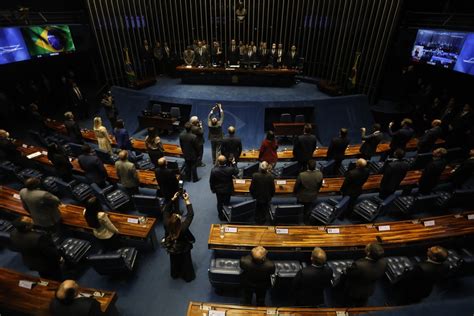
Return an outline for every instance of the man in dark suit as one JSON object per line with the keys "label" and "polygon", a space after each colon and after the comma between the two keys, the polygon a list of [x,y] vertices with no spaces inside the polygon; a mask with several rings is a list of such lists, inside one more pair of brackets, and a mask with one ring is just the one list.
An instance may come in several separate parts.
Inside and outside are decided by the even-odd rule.
{"label": "man in dark suit", "polygon": [[64,123],[67,133],[68,136],[71,142],[78,144],[82,144],[84,143],[82,135],[81,130],[78,124],[74,119],[74,116],[72,112],[66,112],[64,115],[65,119]]}
{"label": "man in dark suit", "polygon": [[301,67],[300,60],[300,58],[296,50],[296,46],[292,44],[290,52],[287,54],[285,62],[286,67],[290,69],[297,69]]}
{"label": "man in dark suit", "polygon": [[446,167],[447,163],[444,157],[445,157],[448,151],[444,148],[438,148],[433,151],[433,160],[426,165],[418,182],[419,189],[418,194],[428,194],[435,188],[438,183],[442,173]]}
{"label": "man in dark suit", "polygon": [[367,302],[368,298],[373,294],[376,281],[383,277],[386,269],[387,263],[385,258],[383,258],[384,254],[384,250],[380,244],[374,242],[367,245],[365,249],[366,257],[355,261],[350,268],[348,268],[345,274],[345,281],[344,283],[345,295],[349,300],[349,305],[354,306],[364,306]]}
{"label": "man in dark suit", "polygon": [[334,160],[334,165],[333,174],[339,174],[339,169],[344,158],[346,149],[350,142],[351,141],[347,138],[348,130],[345,128],[341,128],[339,133],[339,137],[336,137],[332,139],[327,151],[327,160]]}
{"label": "man in dark suit", "polygon": [[6,130],[0,129],[0,161],[4,161],[5,160],[10,161],[14,163],[18,163],[22,160],[22,156],[20,152],[17,150],[17,146],[14,144],[12,139],[10,139],[10,135]]}
{"label": "man in dark suit", "polygon": [[318,193],[322,185],[323,175],[319,170],[316,170],[316,161],[310,159],[307,164],[308,170],[300,173],[297,178],[295,184],[294,189],[294,193],[297,198],[297,202],[304,205],[304,219],[306,223],[308,222],[312,206],[314,202],[317,198]]}
{"label": "man in dark suit", "polygon": [[196,141],[198,145],[197,160],[197,167],[204,167],[205,165],[202,161],[204,146],[205,139],[204,138],[204,132],[203,128],[202,123],[197,116],[192,116],[190,119],[191,127],[191,131],[195,136],[196,134]]}
{"label": "man in dark suit", "polygon": [[260,62],[260,66],[263,67],[267,66],[268,64],[268,57],[269,51],[267,47],[267,43],[265,42],[261,42],[260,45],[259,49],[257,53],[258,59]]}
{"label": "man in dark suit", "polygon": [[451,180],[455,187],[457,188],[461,188],[465,182],[471,178],[473,176],[474,172],[474,149],[471,149],[469,153],[469,158],[467,159],[460,165],[454,170],[452,172],[451,176]]}
{"label": "man in dark suit", "polygon": [[261,224],[265,223],[266,215],[269,209],[271,200],[275,193],[275,189],[274,178],[270,172],[271,166],[266,162],[264,161],[260,163],[259,172],[253,173],[252,179],[249,190],[253,198],[256,199],[256,208],[255,219],[257,224]]}
{"label": "man in dark suit", "polygon": [[394,193],[398,189],[400,184],[405,177],[407,173],[410,168],[410,164],[404,160],[405,152],[401,149],[397,149],[394,153],[394,159],[389,159],[384,165],[382,169],[383,176],[380,185],[380,190],[379,197],[384,199]]}
{"label": "man in dark suit", "polygon": [[233,185],[233,177],[237,175],[239,171],[238,170],[237,165],[235,161],[231,161],[231,166],[228,166],[226,156],[220,155],[217,159],[218,165],[214,167],[211,171],[210,178],[210,187],[212,192],[216,194],[217,202],[217,207],[218,215],[220,220],[225,220],[223,212],[223,206],[229,204],[232,193],[234,188]]}
{"label": "man in dark suit", "polygon": [[193,134],[191,130],[192,126],[190,122],[185,123],[185,130],[180,134],[179,139],[180,146],[183,152],[183,157],[185,160],[185,173],[184,180],[189,181],[193,180],[193,182],[199,181],[197,173],[197,162],[199,149],[199,145],[197,142],[197,138],[195,134]]}
{"label": "man in dark suit", "polygon": [[[349,204],[348,211],[352,211],[353,206],[359,196],[362,192],[362,188],[369,176],[369,171],[367,167],[367,161],[361,158],[356,161],[356,168],[353,169],[346,172],[344,181],[341,187],[340,191],[343,196],[349,196],[350,200]],[[341,213],[341,217],[345,216]]]}
{"label": "man in dark suit", "polygon": [[317,146],[317,140],[315,135],[311,134],[312,130],[311,124],[305,124],[304,129],[304,134],[298,136],[295,140],[293,148],[293,155],[300,167],[300,170],[304,170],[306,168],[308,161],[313,158],[313,154]]}
{"label": "man in dark suit", "polygon": [[61,264],[63,260],[50,235],[42,231],[33,229],[33,223],[30,217],[21,217],[21,218],[13,222],[14,229],[11,231],[10,236],[12,248],[20,253],[24,264],[30,269],[38,272],[41,277],[49,279],[58,280],[62,280]]}
{"label": "man in dark suit", "polygon": [[322,248],[315,247],[311,255],[311,265],[304,267],[298,272],[293,280],[293,285],[292,289],[296,305],[303,306],[318,306],[324,304],[324,289],[330,287],[333,273],[332,269],[326,265],[326,254]]}
{"label": "man in dark suit", "polygon": [[381,156],[381,160],[384,161],[393,154],[396,149],[400,148],[404,150],[406,149],[406,145],[413,136],[415,131],[411,127],[413,123],[411,119],[405,118],[401,123],[401,127],[397,132],[393,132],[392,128],[395,122],[390,122],[389,127],[389,133],[392,138],[391,140],[390,147],[389,151],[385,153]]}
{"label": "man in dark suit", "polygon": [[368,160],[370,160],[372,156],[376,155],[377,147],[383,139],[383,133],[381,132],[381,128],[380,124],[376,123],[373,126],[373,130],[372,134],[366,135],[366,129],[361,127],[361,133],[362,133],[361,137],[363,142],[359,150],[361,154],[361,158]]}
{"label": "man in dark suit", "polygon": [[96,183],[100,188],[105,188],[107,184],[106,180],[108,175],[106,170],[102,162],[93,152],[90,146],[86,144],[82,146],[82,154],[78,158],[79,166],[84,170],[86,178],[88,179],[89,183]]}
{"label": "man in dark suit", "polygon": [[425,131],[424,135],[420,137],[417,146],[417,152],[418,154],[431,152],[433,149],[435,145],[437,139],[441,137],[443,132],[442,127],[441,128],[442,121],[438,119],[434,119],[431,124],[432,128],[428,130]]}
{"label": "man in dark suit", "polygon": [[203,45],[202,41],[198,41],[197,47],[195,51],[195,61],[197,65],[207,66],[209,63],[209,54],[207,49],[203,47]]}
{"label": "man in dark suit", "polygon": [[227,55],[228,63],[231,65],[235,65],[239,63],[240,55],[239,48],[236,43],[235,39],[231,39],[231,44],[227,53]]}
{"label": "man in dark suit", "polygon": [[265,297],[267,289],[271,287],[271,275],[275,273],[275,266],[272,261],[266,259],[267,251],[264,247],[258,246],[253,248],[250,255],[245,256],[240,259],[240,268],[242,269],[242,273],[240,277],[243,295],[242,298],[242,304],[247,305],[251,304],[253,295],[255,292],[256,298],[257,306],[265,306]]}
{"label": "man in dark suit", "polygon": [[228,136],[223,138],[221,146],[221,154],[225,156],[226,157],[228,161],[232,161],[234,158],[237,163],[238,161],[242,151],[242,143],[240,138],[235,136],[235,127],[233,126],[229,126],[228,131]]}
{"label": "man in dark suit", "polygon": [[61,283],[55,294],[55,298],[50,302],[50,311],[53,316],[61,316],[65,315],[76,316],[93,316],[106,315],[101,310],[99,302],[91,297],[80,297],[78,284],[73,280],[66,280]]}
{"label": "man in dark suit", "polygon": [[157,181],[160,188],[161,195],[165,200],[166,204],[170,202],[176,192],[178,192],[179,186],[178,181],[176,177],[176,173],[172,170],[167,168],[167,162],[165,157],[161,157],[158,161],[158,167],[155,171],[155,176]]}
{"label": "man in dark suit", "polygon": [[474,125],[474,112],[470,104],[465,104],[462,111],[458,115],[454,117],[451,124],[448,125],[449,133],[447,140],[448,144],[450,148],[455,147],[464,147],[465,143],[465,139],[471,132]]}
{"label": "man in dark suit", "polygon": [[73,81],[71,84],[70,97],[72,101],[72,112],[74,112],[76,117],[81,118],[89,117],[88,116],[88,108],[87,101],[85,97],[80,89],[77,84]]}

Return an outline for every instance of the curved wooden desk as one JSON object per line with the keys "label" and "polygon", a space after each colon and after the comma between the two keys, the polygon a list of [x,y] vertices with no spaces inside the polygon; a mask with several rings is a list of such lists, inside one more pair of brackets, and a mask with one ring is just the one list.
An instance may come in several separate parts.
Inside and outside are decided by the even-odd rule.
{"label": "curved wooden desk", "polygon": [[[474,211],[469,211],[462,214],[450,215],[411,220],[370,224],[345,225],[341,226],[260,226],[228,225],[224,226],[238,228],[236,233],[225,232],[222,239],[220,235],[220,224],[211,224],[208,242],[208,249],[237,251],[248,250],[258,245],[262,246],[274,252],[311,252],[316,245],[328,251],[362,250],[368,243],[379,240],[385,249],[401,247],[412,244],[417,244],[425,242],[436,242],[474,234],[474,220],[469,220],[468,215],[473,215]],[[378,226],[390,226],[390,231],[379,231]],[[276,228],[288,230],[286,234],[277,233]],[[424,226],[427,221],[434,221],[434,226]],[[331,233],[329,229],[338,229],[338,233]]]}
{"label": "curved wooden desk", "polygon": [[[29,315],[42,316],[51,315],[49,308],[50,302],[54,299],[55,293],[59,286],[60,282],[55,281],[23,274],[4,268],[0,268],[0,305],[10,310],[24,313]],[[116,292],[107,291],[90,288],[84,288],[80,287],[78,292],[84,296],[92,296],[100,303],[102,312],[108,312],[115,303],[117,296]],[[31,289],[24,288],[19,286],[20,280],[35,282]],[[92,295],[96,292],[103,293],[103,297],[95,297]],[[42,284],[39,282],[46,282]]]}

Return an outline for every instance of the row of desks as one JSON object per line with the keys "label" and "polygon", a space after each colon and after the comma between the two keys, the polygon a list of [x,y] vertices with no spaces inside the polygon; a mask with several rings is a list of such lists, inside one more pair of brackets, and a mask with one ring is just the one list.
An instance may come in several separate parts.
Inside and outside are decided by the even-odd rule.
{"label": "row of desks", "polygon": [[[50,303],[55,297],[55,293],[61,283],[55,281],[23,274],[4,268],[0,268],[0,306],[9,310],[21,312],[26,314],[39,316],[50,315],[49,307]],[[118,295],[114,292],[82,287],[78,289],[81,296],[92,296],[100,303],[102,312],[108,312],[113,307]],[[31,289],[19,286],[20,281],[27,281],[22,283],[28,287],[29,282],[33,282]],[[103,294],[103,297],[93,295],[98,293]]]}
{"label": "row of desks", "polygon": [[[152,242],[156,239],[155,235],[154,226],[156,223],[156,218],[146,217],[144,224],[136,223],[140,216],[117,213],[111,212],[107,212],[109,218],[119,231],[119,235],[128,239],[132,239],[143,242]],[[90,233],[92,230],[87,223],[83,215],[84,208],[80,206],[66,204],[62,204],[60,207],[61,216],[63,224],[73,229],[78,230],[85,231]],[[19,196],[19,192],[10,188],[4,186],[0,186],[0,209],[16,215],[29,216],[29,214],[23,207]]]}
{"label": "row of desks", "polygon": [[221,225],[217,224],[211,225],[209,234],[208,249],[238,251],[249,250],[256,246],[262,246],[274,252],[311,252],[316,245],[328,251],[362,250],[370,242],[379,241],[387,249],[419,244],[426,242],[435,242],[444,241],[452,238],[473,235],[474,231],[474,211],[468,211],[461,214],[439,216],[420,219],[370,224],[345,225],[341,226],[264,226],[224,225],[224,232],[221,236]]}
{"label": "row of desks", "polygon": [[[182,157],[182,150],[178,145],[172,144],[163,144],[166,156]],[[240,157],[240,161],[258,161],[259,151],[254,149],[252,150],[243,151]],[[352,158],[357,156],[360,154],[359,150],[361,145],[349,145],[346,150],[345,154],[346,158]],[[63,123],[51,120],[46,123],[50,128],[59,132],[64,133],[66,132]],[[293,160],[293,155],[292,150],[287,150],[285,149],[278,152],[278,159],[284,161]],[[316,159],[326,159],[328,147],[319,147],[314,151],[313,156]],[[85,139],[92,142],[97,142],[95,134],[92,130],[83,129],[82,134]],[[145,143],[143,140],[133,139],[132,143],[133,148],[140,151],[146,151]],[[413,139],[408,142],[406,149],[408,151],[413,151],[417,149],[418,139]],[[389,143],[380,143],[377,148],[377,153],[379,154],[389,150]],[[444,141],[440,139],[437,144],[443,143]]]}

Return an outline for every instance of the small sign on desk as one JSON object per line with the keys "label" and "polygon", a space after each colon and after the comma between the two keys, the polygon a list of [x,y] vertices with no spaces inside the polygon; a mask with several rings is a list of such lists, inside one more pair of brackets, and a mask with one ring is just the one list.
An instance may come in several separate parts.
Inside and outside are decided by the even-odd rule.
{"label": "small sign on desk", "polygon": [[286,185],[287,183],[287,181],[285,180],[277,180],[276,183],[278,185]]}
{"label": "small sign on desk", "polygon": [[33,286],[36,283],[31,281],[25,280],[20,280],[18,284],[19,287],[31,290]]}
{"label": "small sign on desk", "polygon": [[340,233],[340,229],[338,228],[327,228],[327,233],[330,234],[338,234]]}
{"label": "small sign on desk", "polygon": [[469,219],[467,220],[474,220],[474,214],[468,214],[467,218]]}
{"label": "small sign on desk", "polygon": [[377,227],[378,229],[378,231],[390,231],[391,227],[390,229],[390,225],[382,225]]}
{"label": "small sign on desk", "polygon": [[14,195],[13,193],[13,198],[20,200],[21,199],[20,195],[15,193]]}
{"label": "small sign on desk", "polygon": [[186,65],[185,68],[190,69],[192,68],[192,65]]}
{"label": "small sign on desk", "polygon": [[246,182],[246,180],[241,179],[237,179],[236,182],[236,184],[245,184]]}
{"label": "small sign on desk", "polygon": [[214,310],[210,310],[208,313],[209,316],[224,316],[226,315],[226,311],[220,311]]}
{"label": "small sign on desk", "polygon": [[40,152],[35,152],[29,155],[27,155],[28,160],[29,159],[32,159],[42,155],[42,153]]}
{"label": "small sign on desk", "polygon": [[431,220],[427,221],[424,221],[423,223],[425,227],[435,226],[435,220]]}
{"label": "small sign on desk", "polygon": [[237,233],[238,230],[237,227],[225,227],[224,231],[227,233]]}
{"label": "small sign on desk", "polygon": [[287,234],[289,233],[289,229],[287,228],[276,228],[275,230],[276,234]]}
{"label": "small sign on desk", "polygon": [[127,218],[127,222],[130,223],[134,224],[138,224],[139,222],[138,218]]}

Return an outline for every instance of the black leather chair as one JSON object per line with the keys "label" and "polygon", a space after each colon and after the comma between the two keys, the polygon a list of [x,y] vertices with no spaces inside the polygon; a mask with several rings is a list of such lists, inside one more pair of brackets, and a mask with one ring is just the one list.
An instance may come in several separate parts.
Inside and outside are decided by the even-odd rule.
{"label": "black leather chair", "polygon": [[107,186],[106,188],[102,189],[96,184],[92,182],[91,187],[94,193],[99,200],[108,206],[112,210],[116,211],[130,202],[130,197],[124,192],[118,189],[116,189],[111,185]]}
{"label": "black leather chair", "polygon": [[303,114],[299,114],[295,116],[295,123],[304,123],[305,121],[305,116]]}
{"label": "black leather chair", "polygon": [[381,173],[381,171],[385,163],[386,162],[376,161],[369,161],[368,160],[367,165],[371,174],[377,174]]}
{"label": "black leather chair", "polygon": [[290,123],[292,122],[292,118],[291,114],[287,113],[282,113],[280,116],[280,122],[285,123]]}
{"label": "black leather chair", "polygon": [[58,178],[54,178],[57,185],[59,192],[71,196],[80,203],[84,203],[93,193],[90,185],[83,183],[79,183],[75,180],[68,183]]}
{"label": "black leather chair", "polygon": [[397,198],[397,194],[393,194],[382,200],[379,196],[374,196],[368,199],[364,199],[355,206],[353,212],[369,222],[372,222],[379,214],[384,214],[388,206]]}
{"label": "black leather chair", "polygon": [[471,207],[474,202],[474,189],[472,188],[466,188],[468,189],[463,189],[455,190],[452,195],[451,201],[450,202],[450,206],[467,208]]}
{"label": "black leather chair", "polygon": [[240,259],[218,258],[213,258],[211,261],[210,266],[208,270],[208,276],[210,283],[215,289],[232,288],[236,288],[240,287],[240,275],[242,272],[240,268]]}
{"label": "black leather chair", "polygon": [[284,164],[281,168],[278,168],[272,171],[272,172],[276,178],[296,178],[300,172],[300,168],[298,162],[292,162]]}
{"label": "black leather chair", "polygon": [[13,227],[9,221],[4,220],[0,219],[0,247],[3,248],[5,247],[6,248],[10,247],[10,232],[13,228]]}
{"label": "black leather chair", "polygon": [[273,261],[275,266],[275,274],[272,278],[272,284],[274,288],[280,288],[285,289],[291,288],[292,282],[298,271],[300,271],[302,267],[301,262],[293,260],[289,260],[281,261],[277,260]]}
{"label": "black leather chair", "polygon": [[327,262],[327,265],[332,269],[333,273],[333,277],[331,281],[333,287],[335,287],[339,284],[342,279],[342,277],[345,273],[347,268],[348,268],[352,265],[354,261],[352,260],[333,260]]}
{"label": "black leather chair", "polygon": [[96,272],[102,275],[121,275],[131,273],[134,269],[138,252],[135,248],[131,247],[127,247],[125,248],[121,248],[115,251],[101,254],[96,254],[88,256],[87,259],[88,262]]}
{"label": "black leather chair", "polygon": [[299,204],[291,204],[287,205],[271,205],[269,212],[271,221],[275,224],[278,223],[296,224],[299,222],[301,214],[303,213],[303,205]]}
{"label": "black leather chair", "polygon": [[433,158],[433,156],[431,152],[427,153],[418,154],[415,158],[414,158],[410,165],[410,169],[413,170],[419,170],[424,168]]}
{"label": "black leather chair", "polygon": [[58,178],[53,176],[49,176],[45,178],[42,183],[44,189],[49,192],[53,194],[57,195],[60,193],[56,180]]}
{"label": "black leather chair", "polygon": [[59,248],[60,251],[67,262],[77,265],[86,255],[91,248],[91,243],[88,241],[75,238],[66,238],[61,244]]}
{"label": "black leather chair", "polygon": [[37,178],[41,180],[44,176],[45,175],[41,172],[35,169],[30,168],[26,168],[24,169],[23,169],[17,173],[16,174],[17,179],[21,182],[23,182],[27,180],[29,178],[33,177]]}
{"label": "black leather chair", "polygon": [[252,221],[254,219],[256,206],[256,200],[252,198],[252,200],[241,202],[237,204],[233,205],[224,205],[223,213],[226,218],[227,222],[232,223],[239,223]]}
{"label": "black leather chair", "polygon": [[161,213],[161,208],[163,204],[163,199],[155,196],[142,195],[138,194],[139,195],[132,195],[132,199],[133,203],[135,206],[136,210],[142,213],[151,214],[155,215],[157,218]]}
{"label": "black leather chair", "polygon": [[157,103],[153,103],[151,106],[151,114],[155,116],[160,114],[162,111],[162,109],[161,104]]}
{"label": "black leather chair", "polygon": [[436,194],[431,194],[427,195],[418,195],[414,196],[412,195],[400,196],[396,198],[394,204],[397,209],[403,213],[408,214],[415,212],[421,212],[428,211],[434,208],[438,195]]}
{"label": "black leather chair", "polygon": [[326,225],[331,223],[336,218],[346,210],[349,204],[350,198],[349,196],[345,196],[339,202],[336,198],[332,198],[324,202],[319,203],[311,212],[310,219],[315,221],[320,222]]}
{"label": "black leather chair", "polygon": [[387,266],[385,274],[392,285],[398,282],[408,273],[414,269],[414,263],[407,257],[404,256],[400,257],[387,257]]}
{"label": "black leather chair", "polygon": [[112,155],[108,152],[102,149],[97,148],[96,150],[95,148],[95,152],[98,158],[105,164],[109,164],[114,165],[117,160],[118,160],[118,156],[114,154]]}
{"label": "black leather chair", "polygon": [[70,150],[71,154],[76,157],[77,157],[82,154],[82,146],[84,146],[79,144],[73,143],[68,143],[67,146]]}
{"label": "black leather chair", "polygon": [[242,169],[242,174],[241,178],[251,178],[254,173],[258,172],[259,168],[259,164],[260,163],[256,162],[248,165]]}

